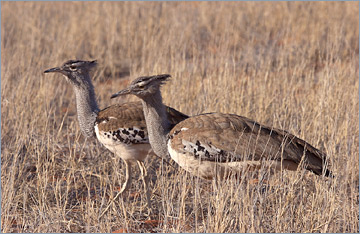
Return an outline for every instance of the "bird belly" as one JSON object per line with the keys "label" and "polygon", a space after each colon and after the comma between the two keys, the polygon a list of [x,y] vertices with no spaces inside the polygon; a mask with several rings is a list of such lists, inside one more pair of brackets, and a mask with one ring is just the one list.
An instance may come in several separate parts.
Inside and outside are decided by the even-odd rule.
{"label": "bird belly", "polygon": [[126,144],[122,142],[106,136],[106,135],[99,131],[99,130],[96,125],[95,128],[95,132],[98,139],[106,148],[123,159],[123,160],[130,161],[144,161],[147,156],[148,153],[151,148],[150,144],[146,144],[142,143],[141,144],[137,144],[129,143],[131,144]]}

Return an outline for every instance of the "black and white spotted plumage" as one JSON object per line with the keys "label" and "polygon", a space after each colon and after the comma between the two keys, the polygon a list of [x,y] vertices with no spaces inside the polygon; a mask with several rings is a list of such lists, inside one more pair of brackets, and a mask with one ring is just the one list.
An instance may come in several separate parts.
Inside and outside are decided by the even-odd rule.
{"label": "black and white spotted plumage", "polygon": [[144,129],[142,130],[135,127],[132,127],[128,128],[120,128],[116,130],[102,133],[106,136],[104,137],[110,138],[114,141],[118,141],[120,143],[129,144],[127,145],[134,144],[147,144],[149,143],[149,139],[145,135],[145,131]]}
{"label": "black and white spotted plumage", "polygon": [[194,143],[189,141],[184,140],[182,141],[183,147],[183,149],[179,149],[179,151],[181,151],[185,153],[190,152],[193,154],[196,159],[209,161],[220,162],[229,162],[230,160],[230,153],[218,148],[217,148],[210,144],[204,144],[198,140]]}

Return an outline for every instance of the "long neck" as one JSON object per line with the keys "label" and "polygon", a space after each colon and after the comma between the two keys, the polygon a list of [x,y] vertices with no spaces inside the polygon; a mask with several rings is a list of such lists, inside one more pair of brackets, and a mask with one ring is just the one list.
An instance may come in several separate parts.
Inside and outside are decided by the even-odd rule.
{"label": "long neck", "polygon": [[154,94],[148,96],[142,100],[143,107],[144,111],[144,114],[147,126],[148,134],[150,143],[153,150],[157,155],[164,158],[168,155],[167,144],[167,135],[170,130],[170,124],[167,118],[166,109],[162,102],[160,90]]}
{"label": "long neck", "polygon": [[75,94],[76,96],[77,112],[79,124],[83,135],[86,137],[90,137],[94,136],[94,125],[99,109],[96,102],[94,88],[90,80],[90,77],[88,77],[87,82],[80,86],[74,86]]}

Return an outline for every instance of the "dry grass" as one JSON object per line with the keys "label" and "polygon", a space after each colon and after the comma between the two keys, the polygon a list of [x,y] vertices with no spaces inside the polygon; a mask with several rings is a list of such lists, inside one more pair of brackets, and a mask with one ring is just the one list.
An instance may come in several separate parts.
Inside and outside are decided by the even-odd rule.
{"label": "dry grass", "polygon": [[[144,231],[171,232],[359,232],[359,144],[358,87],[359,27],[357,2],[221,2],[85,2],[1,2],[1,178],[1,232],[110,232],[121,228],[136,232]],[[240,183],[231,179],[217,190],[211,181],[200,180],[153,157],[148,157],[147,164],[153,176],[151,187],[156,216],[162,222],[153,226],[145,222],[145,197],[128,196],[116,201],[101,218],[102,212],[115,195],[124,179],[122,162],[94,140],[85,142],[79,131],[72,89],[60,75],[43,75],[43,71],[73,58],[82,59],[97,59],[100,64],[93,77],[100,107],[136,98],[110,101],[109,96],[127,85],[129,81],[141,75],[169,73],[174,77],[163,89],[164,102],[188,114],[218,111],[243,115],[268,125],[286,129],[327,153],[336,178],[331,180],[302,171],[277,173],[269,179],[269,185]],[[137,172],[130,192],[143,191]]]}

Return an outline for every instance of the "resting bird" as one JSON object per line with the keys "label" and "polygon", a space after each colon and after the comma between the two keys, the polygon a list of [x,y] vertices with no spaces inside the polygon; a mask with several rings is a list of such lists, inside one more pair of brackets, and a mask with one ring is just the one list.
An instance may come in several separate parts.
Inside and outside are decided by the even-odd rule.
{"label": "resting bird", "polygon": [[245,117],[239,116],[234,114],[214,113],[202,114],[190,117],[172,127],[167,115],[166,108],[163,104],[160,88],[170,76],[169,74],[139,77],[132,82],[129,87],[112,95],[112,99],[121,95],[132,94],[140,98],[142,102],[151,146],[157,155],[164,157],[168,155],[185,170],[204,179],[218,178],[223,179],[232,174],[241,175],[248,170],[260,169],[263,165],[278,170],[282,169],[296,170],[302,160],[306,169],[318,175],[331,176],[331,172],[326,167],[326,155],[303,140],[281,129],[270,128]]}

